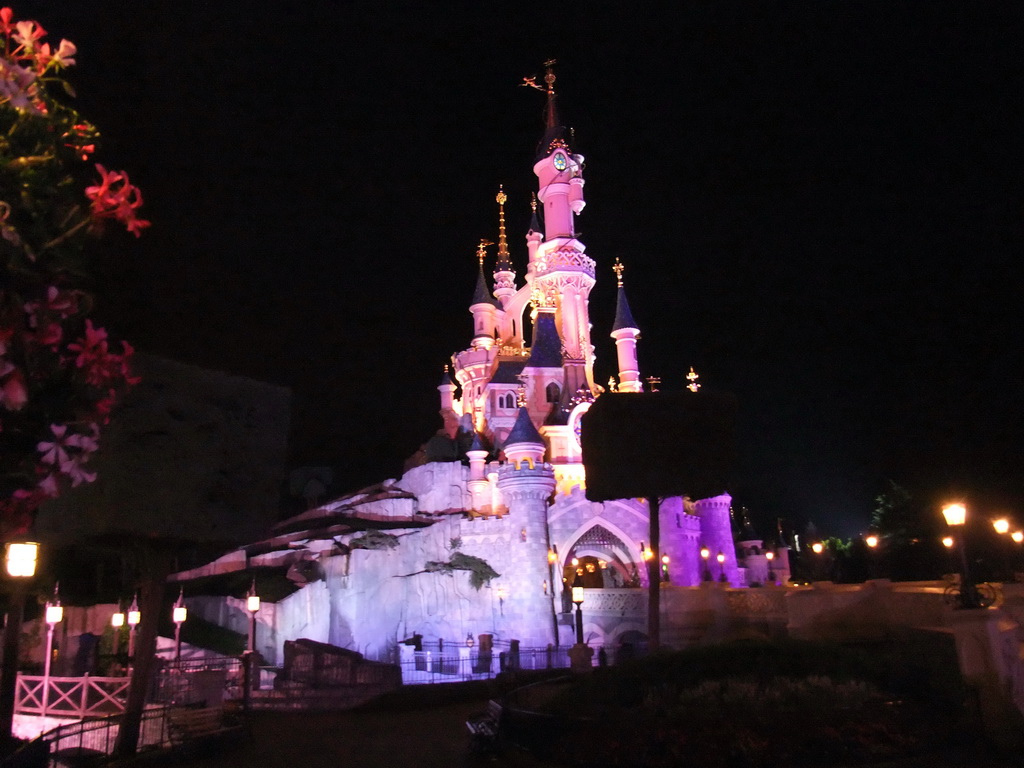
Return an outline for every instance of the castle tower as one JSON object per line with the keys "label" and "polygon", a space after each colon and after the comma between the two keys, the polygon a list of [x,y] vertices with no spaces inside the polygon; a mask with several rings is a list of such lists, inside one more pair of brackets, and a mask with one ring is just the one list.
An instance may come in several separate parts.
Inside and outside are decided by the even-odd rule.
{"label": "castle tower", "polygon": [[694,501],[694,509],[700,520],[701,543],[709,548],[711,555],[709,565],[713,578],[718,581],[720,570],[715,558],[720,551],[725,556],[724,569],[726,580],[733,586],[738,586],[738,577],[735,547],[733,542],[730,509],[732,498],[727,492],[718,496]]}
{"label": "castle tower", "polygon": [[555,488],[554,468],[543,462],[545,450],[543,439],[536,429],[525,407],[521,407],[516,422],[505,443],[504,450],[507,461],[499,470],[497,484],[509,510],[509,518],[512,529],[509,575],[505,581],[507,592],[503,607],[503,616],[510,625],[515,627],[517,637],[525,647],[542,647],[556,641],[554,590],[549,582],[548,552],[549,542],[547,519],[548,501]]}
{"label": "castle tower", "polygon": [[486,246],[491,244],[487,241],[482,239],[477,248],[477,253],[479,265],[478,276],[470,308],[474,321],[474,333],[472,344],[473,349],[490,349],[494,343],[494,333],[496,326],[496,313],[497,307],[495,301],[487,290],[483,269],[483,262],[486,255]]}
{"label": "castle tower", "polygon": [[613,268],[617,278],[617,292],[616,311],[611,336],[616,343],[619,378],[618,392],[641,392],[643,388],[640,378],[637,356],[637,341],[640,337],[640,332],[630,310],[623,285],[622,275],[624,267],[617,257]]}
{"label": "castle tower", "polygon": [[567,358],[582,361],[587,384],[593,389],[593,348],[591,344],[588,299],[595,280],[595,263],[585,253],[585,246],[575,236],[574,217],[581,212],[585,204],[583,196],[583,156],[572,151],[568,139],[569,132],[559,124],[556,108],[555,77],[549,63],[545,78],[547,98],[547,126],[533,170],[538,178],[538,197],[544,209],[544,241],[538,245],[531,262],[532,289],[555,300],[557,328]]}

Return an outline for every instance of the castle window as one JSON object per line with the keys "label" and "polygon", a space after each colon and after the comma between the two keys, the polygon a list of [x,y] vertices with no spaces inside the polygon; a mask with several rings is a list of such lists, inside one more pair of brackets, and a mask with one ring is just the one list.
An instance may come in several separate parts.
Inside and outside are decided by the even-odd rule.
{"label": "castle window", "polygon": [[560,399],[560,389],[557,384],[552,382],[546,387],[546,399],[548,403],[558,403]]}
{"label": "castle window", "polygon": [[499,396],[499,407],[506,409],[515,409],[515,399],[513,393],[507,393],[507,394]]}

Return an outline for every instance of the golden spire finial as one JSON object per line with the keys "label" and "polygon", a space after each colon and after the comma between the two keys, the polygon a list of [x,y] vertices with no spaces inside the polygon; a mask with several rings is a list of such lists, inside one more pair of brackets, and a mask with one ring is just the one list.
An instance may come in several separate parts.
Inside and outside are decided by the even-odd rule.
{"label": "golden spire finial", "polygon": [[477,255],[480,266],[482,267],[486,254],[486,247],[494,244],[492,242],[482,238],[477,247]]}
{"label": "golden spire finial", "polygon": [[543,64],[547,69],[544,79],[547,86],[547,93],[552,96],[555,94],[554,88],[554,84],[556,80],[556,77],[553,71],[553,66],[558,62],[554,59],[550,59]]}
{"label": "golden spire finial", "polygon": [[625,269],[624,265],[617,256],[615,262],[612,268],[615,273],[617,277],[617,287],[621,288],[623,285],[622,275]]}
{"label": "golden spire finial", "polygon": [[499,262],[508,260],[508,253],[505,223],[504,205],[507,200],[507,196],[503,191],[503,185],[499,185],[499,191],[496,197],[496,201],[499,206],[499,227],[498,258]]}
{"label": "golden spire finial", "polygon": [[537,200],[535,192],[531,192],[531,209],[534,214],[536,214],[537,208]]}

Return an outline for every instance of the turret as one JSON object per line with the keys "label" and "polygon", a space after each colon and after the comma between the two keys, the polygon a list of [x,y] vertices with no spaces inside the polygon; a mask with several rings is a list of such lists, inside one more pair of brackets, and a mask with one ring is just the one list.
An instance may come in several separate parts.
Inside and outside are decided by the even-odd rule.
{"label": "turret", "polygon": [[[516,422],[505,443],[504,450],[507,461],[499,470],[497,484],[509,512],[510,525],[515,532],[510,543],[510,573],[514,574],[508,581],[508,597],[503,617],[518,630],[520,641],[527,646],[542,647],[557,641],[554,607],[554,590],[550,588],[547,554],[550,546],[547,519],[548,501],[555,487],[554,469],[543,461],[545,446],[525,407],[521,407]],[[539,619],[545,615],[551,617],[550,624]]]}
{"label": "turret", "polygon": [[474,325],[474,335],[471,346],[475,349],[490,349],[494,343],[494,334],[496,323],[496,302],[487,289],[483,269],[483,262],[486,255],[486,247],[492,243],[482,239],[477,248],[479,268],[477,281],[470,307]]}
{"label": "turret", "polygon": [[617,257],[613,269],[616,273],[618,286],[615,317],[611,334],[616,343],[619,378],[618,392],[641,392],[643,388],[640,378],[637,356],[637,341],[640,337],[640,332],[630,310],[623,285],[622,274],[625,268]]}
{"label": "turret", "polygon": [[456,408],[457,403],[455,399],[456,385],[449,372],[449,366],[445,365],[438,389],[440,396],[440,412],[444,425],[444,430],[449,437],[454,437],[457,429],[459,414]]}
{"label": "turret", "polygon": [[465,452],[469,460],[470,474],[468,486],[472,499],[472,506],[475,511],[482,512],[488,509],[491,504],[491,497],[488,481],[485,476],[485,465],[488,452],[481,439],[479,433],[475,433],[470,448]]}
{"label": "turret", "polygon": [[531,216],[530,225],[526,236],[528,253],[528,262],[530,271],[532,271],[538,247],[544,239],[543,231],[537,215],[537,203],[536,194],[531,194],[531,208],[532,212]]}

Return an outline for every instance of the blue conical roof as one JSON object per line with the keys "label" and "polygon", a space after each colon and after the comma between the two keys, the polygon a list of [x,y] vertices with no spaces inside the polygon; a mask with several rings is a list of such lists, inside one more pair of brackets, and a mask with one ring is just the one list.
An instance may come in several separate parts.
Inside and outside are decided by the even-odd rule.
{"label": "blue conical roof", "polygon": [[525,406],[520,406],[515,424],[505,440],[504,445],[508,446],[522,444],[527,444],[544,445],[544,440],[534,425]]}
{"label": "blue conical roof", "polygon": [[640,330],[632,316],[623,286],[619,285],[617,293],[616,310],[612,331],[624,329],[629,329]]}
{"label": "blue conical roof", "polygon": [[477,304],[490,304],[494,306],[500,306],[487,289],[482,262],[478,272],[477,280],[470,307]]}
{"label": "blue conical roof", "polygon": [[529,367],[562,368],[561,342],[558,335],[553,312],[538,312],[535,322],[533,343],[527,365]]}

